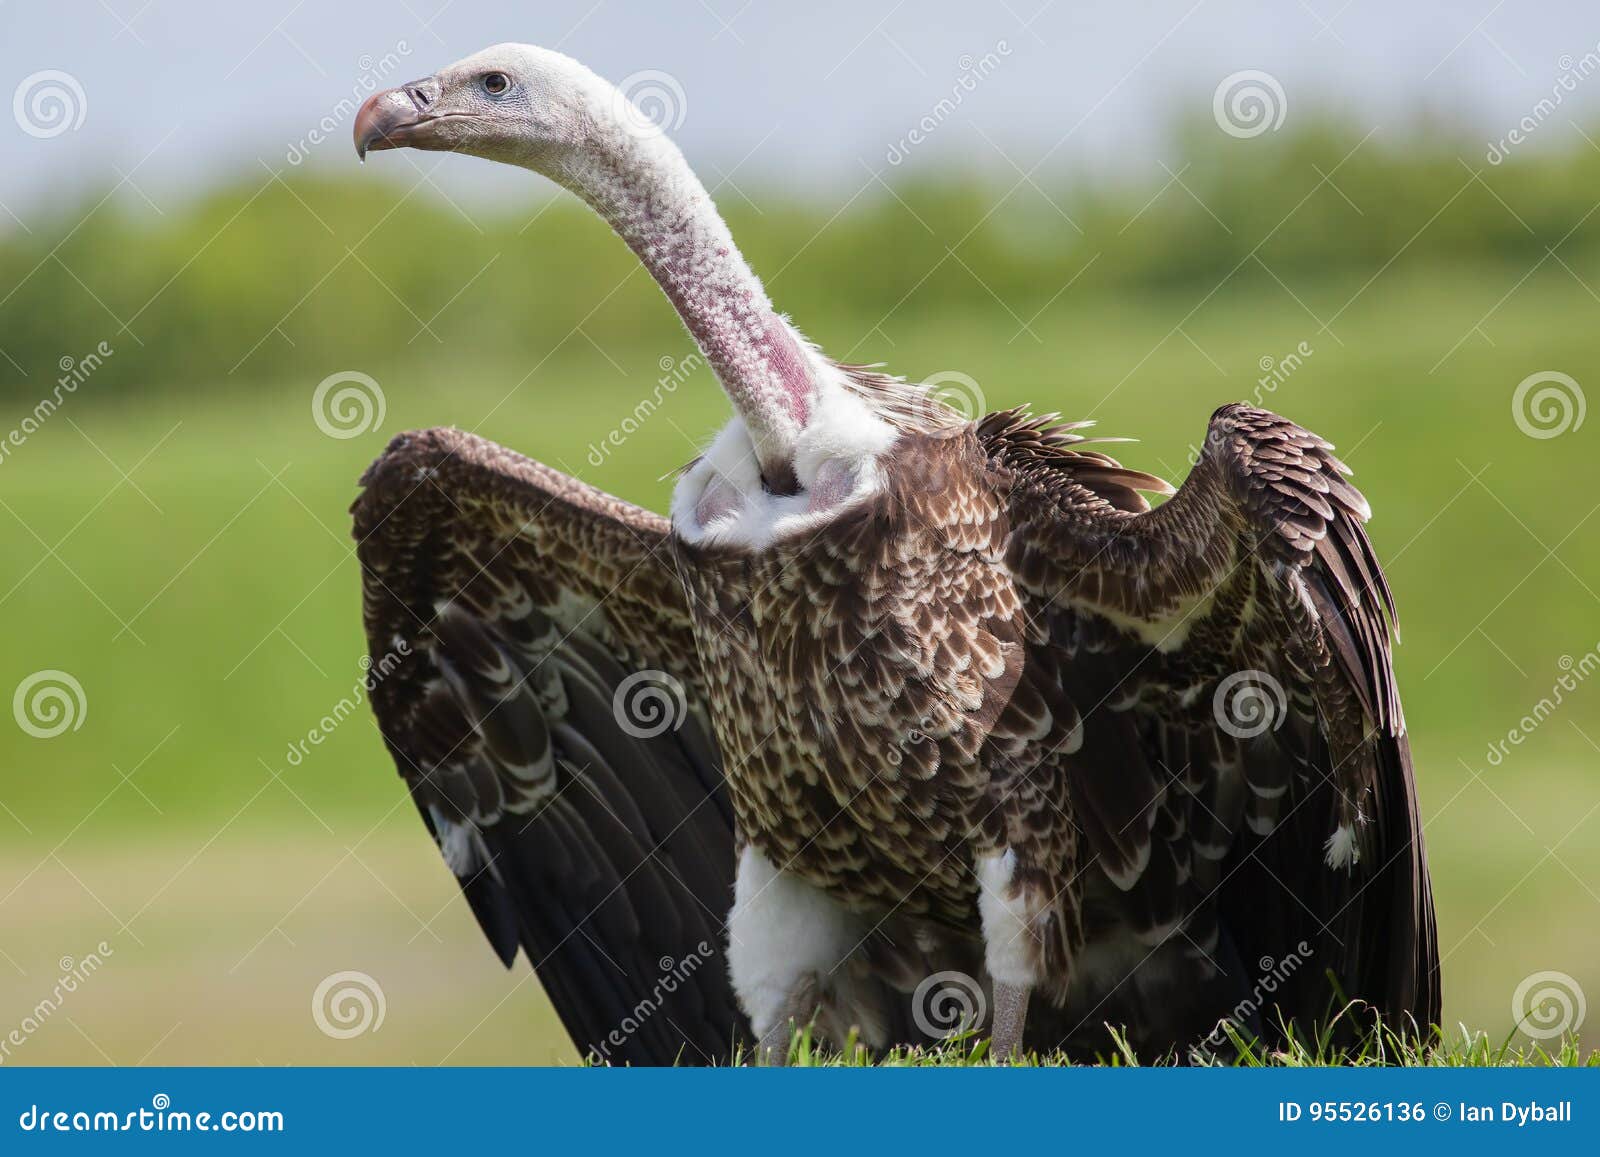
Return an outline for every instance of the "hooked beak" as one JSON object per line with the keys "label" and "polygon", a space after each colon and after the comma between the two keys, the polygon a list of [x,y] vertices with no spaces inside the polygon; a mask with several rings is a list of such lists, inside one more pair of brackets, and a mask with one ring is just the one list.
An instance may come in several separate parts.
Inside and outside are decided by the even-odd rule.
{"label": "hooked beak", "polygon": [[418,130],[436,118],[431,110],[440,97],[441,85],[436,78],[430,77],[373,94],[361,106],[354,121],[353,134],[356,151],[362,160],[369,150],[393,149],[412,145],[426,147],[426,142],[417,139]]}

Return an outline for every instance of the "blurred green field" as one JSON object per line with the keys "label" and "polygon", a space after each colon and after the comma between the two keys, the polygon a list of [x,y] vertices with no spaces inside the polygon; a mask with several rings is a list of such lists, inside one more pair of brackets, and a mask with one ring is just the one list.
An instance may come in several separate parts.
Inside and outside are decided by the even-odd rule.
{"label": "blurred green field", "polygon": [[[54,1023],[18,1051],[30,1061],[130,1060],[177,1023],[155,1057],[172,1061],[327,1060],[516,1061],[564,1055],[534,985],[501,976],[428,847],[364,711],[293,767],[288,747],[355,688],[362,642],[345,512],[361,469],[395,430],[451,422],[477,429],[657,509],[669,487],[656,477],[689,456],[724,406],[709,380],[689,385],[598,469],[580,449],[602,438],[656,375],[657,349],[618,352],[621,374],[596,352],[554,359],[520,386],[521,366],[448,375],[437,364],[386,372],[384,428],[351,441],[326,438],[311,420],[309,381],[263,385],[246,401],[205,397],[141,405],[89,400],[59,414],[4,465],[5,686],[44,666],[72,672],[88,701],[81,729],[47,740],[3,732],[5,850],[0,862],[8,967],[0,966],[0,1008],[28,1008],[63,946],[117,946],[71,1027]],[[952,317],[905,320],[894,328],[893,364],[917,375],[961,366],[996,407],[1028,400],[1141,436],[1125,459],[1177,477],[1213,406],[1251,393],[1259,361],[1307,341],[1315,351],[1267,402],[1338,441],[1378,511],[1372,528],[1402,606],[1401,674],[1419,762],[1447,956],[1448,1020],[1504,1032],[1516,983],[1536,970],[1559,969],[1599,992],[1594,890],[1600,882],[1599,688],[1584,688],[1498,768],[1484,754],[1559,677],[1561,656],[1579,657],[1600,642],[1591,581],[1600,573],[1600,538],[1585,483],[1597,477],[1583,431],[1546,442],[1524,437],[1511,422],[1510,389],[1535,368],[1594,365],[1594,307],[1560,272],[1525,282],[1497,312],[1491,329],[1430,375],[1429,368],[1512,283],[1509,269],[1367,292],[1326,336],[1288,299],[1215,300],[1172,335],[1180,303],[1105,302],[1064,313],[1035,342],[1008,342],[1005,328]],[[314,982],[337,968],[359,968],[384,981],[391,1019],[383,1033],[344,1043],[317,1034],[304,1011]],[[1342,285],[1305,300],[1325,317],[1342,304]]]}
{"label": "blurred green field", "polygon": [[[294,309],[253,305],[248,319],[215,320],[241,298],[237,254],[185,266],[178,246],[156,267],[174,288],[141,318],[138,292],[105,303],[146,343],[140,347],[48,264],[0,317],[0,341],[29,373],[6,388],[3,428],[16,428],[53,381],[55,355],[80,357],[107,333],[118,352],[0,462],[0,692],[45,669],[66,671],[84,688],[77,728],[48,740],[0,726],[0,1037],[50,991],[63,960],[109,945],[106,965],[4,1063],[516,1063],[573,1059],[524,963],[508,976],[494,962],[414,816],[364,707],[301,760],[290,747],[357,689],[363,641],[347,511],[360,472],[398,430],[447,423],[475,430],[649,507],[665,509],[669,473],[718,425],[727,408],[708,375],[689,380],[614,453],[588,456],[691,347],[613,240],[555,210],[552,266],[510,254],[479,284],[461,253],[433,253],[440,276],[401,293],[444,337],[406,342],[383,284],[346,262],[324,281],[303,270],[271,284]],[[870,304],[841,263],[837,301],[808,256],[761,252],[769,229],[805,239],[777,215],[740,224],[777,298],[828,351],[921,378],[947,370],[971,376],[989,409],[1029,402],[1140,440],[1119,456],[1177,482],[1216,405],[1251,397],[1336,441],[1377,513],[1371,529],[1401,605],[1399,672],[1418,764],[1445,951],[1446,1021],[1507,1035],[1519,983],[1555,971],[1600,996],[1600,686],[1580,684],[1546,720],[1518,723],[1600,644],[1600,499],[1594,421],[1553,438],[1528,437],[1513,419],[1512,392],[1530,374],[1560,370],[1592,388],[1600,354],[1600,265],[1591,250],[1418,255],[1399,231],[1366,262],[1318,261],[1340,223],[1304,221],[1311,256],[1230,276],[1234,250],[1224,247],[1181,278],[1073,282],[967,256],[1005,289],[998,301],[939,251],[884,234],[862,268],[892,309]],[[387,996],[383,1028],[349,1041],[318,1032],[309,1011],[316,983],[340,969],[369,973]],[[345,440],[326,436],[313,419],[312,392],[327,373],[370,372],[385,396],[380,427]],[[550,335],[531,305],[526,333],[493,294],[521,278],[591,322]],[[323,260],[370,237],[392,259],[377,207],[360,212],[334,199],[351,218],[330,224]],[[603,265],[561,292],[549,288],[591,251]],[[227,216],[186,225],[234,244]],[[1529,738],[1491,762],[1489,747],[1521,725]],[[33,256],[14,247],[0,261],[14,282]],[[1174,245],[1183,220],[1155,215],[1149,225]],[[1575,218],[1534,217],[1553,243]],[[1298,350],[1292,373],[1268,376]]]}

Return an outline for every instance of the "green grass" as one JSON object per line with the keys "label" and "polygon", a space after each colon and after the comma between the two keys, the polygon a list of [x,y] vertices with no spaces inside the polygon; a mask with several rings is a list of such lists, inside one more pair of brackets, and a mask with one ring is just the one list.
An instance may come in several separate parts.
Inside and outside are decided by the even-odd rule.
{"label": "green grass", "polygon": [[[1231,1048],[1225,1055],[1192,1053],[1186,1056],[1138,1057],[1120,1033],[1114,1033],[1115,1047],[1095,1063],[1115,1067],[1141,1067],[1183,1064],[1216,1067],[1578,1067],[1600,1067],[1600,1050],[1586,1050],[1571,1036],[1546,1044],[1518,1045],[1511,1036],[1497,1042],[1484,1032],[1437,1033],[1426,1042],[1380,1029],[1367,1035],[1359,1044],[1341,1048],[1332,1046],[1326,1038],[1310,1042],[1295,1040],[1281,1048],[1267,1048],[1234,1032],[1229,1033]],[[898,1048],[878,1056],[853,1040],[837,1051],[819,1044],[808,1029],[794,1033],[787,1063],[795,1067],[964,1067],[1010,1064],[1032,1067],[1069,1067],[1077,1063],[1060,1054],[1027,1054],[1006,1062],[991,1056],[988,1041],[978,1034],[963,1034],[935,1047]],[[753,1058],[741,1055],[736,1063],[749,1064]]]}
{"label": "green grass", "polygon": [[[82,683],[89,708],[80,728],[48,741],[0,726],[0,831],[5,837],[2,920],[39,885],[28,868],[55,855],[86,887],[59,873],[45,956],[61,941],[160,924],[167,934],[128,950],[152,976],[187,967],[198,940],[220,940],[218,977],[318,881],[290,868],[303,847],[368,849],[374,841],[405,839],[414,856],[429,854],[368,718],[359,713],[301,762],[288,748],[355,687],[363,641],[346,511],[361,471],[398,429],[441,423],[470,427],[657,510],[665,507],[668,473],[717,425],[726,408],[707,377],[696,377],[598,468],[585,455],[655,382],[659,358],[688,352],[681,336],[670,345],[608,346],[604,355],[579,338],[516,363],[478,364],[462,348],[401,350],[386,363],[359,366],[381,381],[388,409],[380,431],[342,442],[320,434],[309,412],[314,380],[274,380],[270,345],[233,380],[217,366],[215,389],[179,395],[87,386],[0,466],[1,694],[41,668],[65,669]],[[1446,1021],[1505,1035],[1518,982],[1538,970],[1567,972],[1600,1001],[1600,967],[1592,937],[1600,903],[1600,686],[1583,685],[1498,766],[1485,755],[1575,661],[1600,644],[1596,421],[1554,440],[1529,439],[1511,421],[1512,388],[1536,370],[1563,369],[1584,381],[1600,363],[1596,304],[1553,262],[1525,280],[1522,265],[1389,270],[1363,290],[1366,277],[1254,289],[1014,301],[1039,341],[1000,308],[933,312],[914,302],[881,322],[823,316],[807,327],[829,350],[919,376],[956,369],[976,379],[990,408],[1028,401],[1142,440],[1118,449],[1125,461],[1177,479],[1214,406],[1253,394],[1261,360],[1310,344],[1303,366],[1260,401],[1338,442],[1377,513],[1371,528],[1401,605],[1400,677],[1417,757],[1445,950]],[[405,1056],[483,1061],[526,1059],[531,1043],[499,1025],[533,1022],[536,998],[484,967],[479,997],[459,994],[457,1023],[415,1022]],[[231,847],[275,848],[258,865],[260,902],[240,917],[236,897],[195,890],[185,917],[163,909]],[[356,872],[328,919],[346,956],[359,955],[358,928],[398,901],[376,877]],[[114,892],[120,851],[161,859],[180,882],[159,898]],[[135,988],[83,1027],[144,1039]],[[285,1060],[306,1052],[268,1017],[254,1028],[256,1055]],[[1503,1060],[1482,1036],[1429,1058]],[[0,1000],[32,1003],[32,983],[0,966]],[[491,965],[468,920],[454,922],[462,953]],[[396,935],[390,965],[419,970],[421,948]],[[500,1000],[508,1002],[463,1052],[450,1047]],[[240,1056],[236,1042],[206,1042],[184,1057]],[[65,1029],[51,1057],[94,1059]]]}

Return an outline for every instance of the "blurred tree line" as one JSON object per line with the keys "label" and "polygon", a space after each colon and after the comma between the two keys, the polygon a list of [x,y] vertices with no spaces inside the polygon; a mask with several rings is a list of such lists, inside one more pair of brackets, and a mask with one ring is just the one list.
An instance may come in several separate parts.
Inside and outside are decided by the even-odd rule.
{"label": "blurred tree line", "polygon": [[[981,176],[912,164],[886,173],[835,218],[838,207],[749,188],[759,211],[731,190],[719,197],[736,235],[781,307],[813,330],[838,317],[860,329],[896,309],[1036,313],[1073,283],[1073,293],[1208,290],[1231,272],[1238,282],[1368,277],[1402,254],[1407,264],[1508,261],[1530,266],[1550,252],[1575,265],[1600,239],[1600,149],[1557,127],[1497,164],[1486,160],[1485,146],[1428,126],[1365,135],[1333,122],[1299,118],[1299,127],[1248,140],[1228,138],[1208,120],[1177,132],[1172,156],[1143,180],[1091,183],[1041,173],[1025,184],[1008,168]],[[128,197],[96,193],[44,223],[0,237],[0,391],[21,401],[48,387],[65,364],[106,341],[117,351],[96,372],[96,387],[166,390],[310,380],[350,367],[370,369],[438,353],[460,365],[463,349],[494,362],[536,361],[581,330],[598,345],[681,342],[675,321],[624,247],[570,197],[546,203],[531,174],[528,204],[464,212],[413,185],[410,169],[393,165],[388,180],[370,170],[337,179],[295,171],[274,179],[255,173],[158,217]]]}

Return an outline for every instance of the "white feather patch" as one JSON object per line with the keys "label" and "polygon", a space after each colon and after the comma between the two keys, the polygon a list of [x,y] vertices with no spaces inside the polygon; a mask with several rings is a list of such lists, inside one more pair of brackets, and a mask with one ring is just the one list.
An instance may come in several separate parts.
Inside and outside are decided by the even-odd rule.
{"label": "white feather patch", "polygon": [[[810,420],[795,442],[793,463],[800,490],[794,495],[773,495],[764,489],[753,443],[744,422],[737,416],[722,429],[702,456],[678,481],[670,507],[674,531],[687,542],[762,549],[785,537],[818,529],[842,510],[882,488],[882,476],[877,459],[894,445],[898,433],[839,381],[839,370],[819,360],[815,366],[819,392]],[[820,482],[829,502],[818,509],[812,498]],[[709,491],[714,500],[701,503]]]}
{"label": "white feather patch", "polygon": [[479,871],[484,862],[478,832],[473,825],[446,819],[435,806],[429,805],[429,812],[435,828],[437,842],[447,866],[458,879],[464,880],[469,879]]}
{"label": "white feather patch", "polygon": [[1325,856],[1327,865],[1334,869],[1348,868],[1359,862],[1360,852],[1355,829],[1349,825],[1339,825],[1325,843]]}
{"label": "white feather patch", "polygon": [[729,937],[728,962],[734,990],[758,1038],[777,1022],[798,982],[811,972],[825,980],[841,966],[871,927],[812,885],[792,873],[781,871],[754,846],[745,848],[737,867],[734,906],[728,922]]}
{"label": "white feather patch", "polygon": [[1027,987],[1037,983],[1036,953],[1033,942],[1026,899],[1020,891],[1013,893],[1012,885],[1016,864],[1015,852],[1008,848],[1002,853],[976,859],[975,871],[979,885],[978,901],[984,937],[986,966],[992,978],[997,982]]}
{"label": "white feather patch", "polygon": [[1186,645],[1189,632],[1193,625],[1205,619],[1214,600],[1214,592],[1208,591],[1201,594],[1181,599],[1155,619],[1131,616],[1118,610],[1079,599],[1068,600],[1099,615],[1118,627],[1131,632],[1142,642],[1165,654],[1175,651]]}

